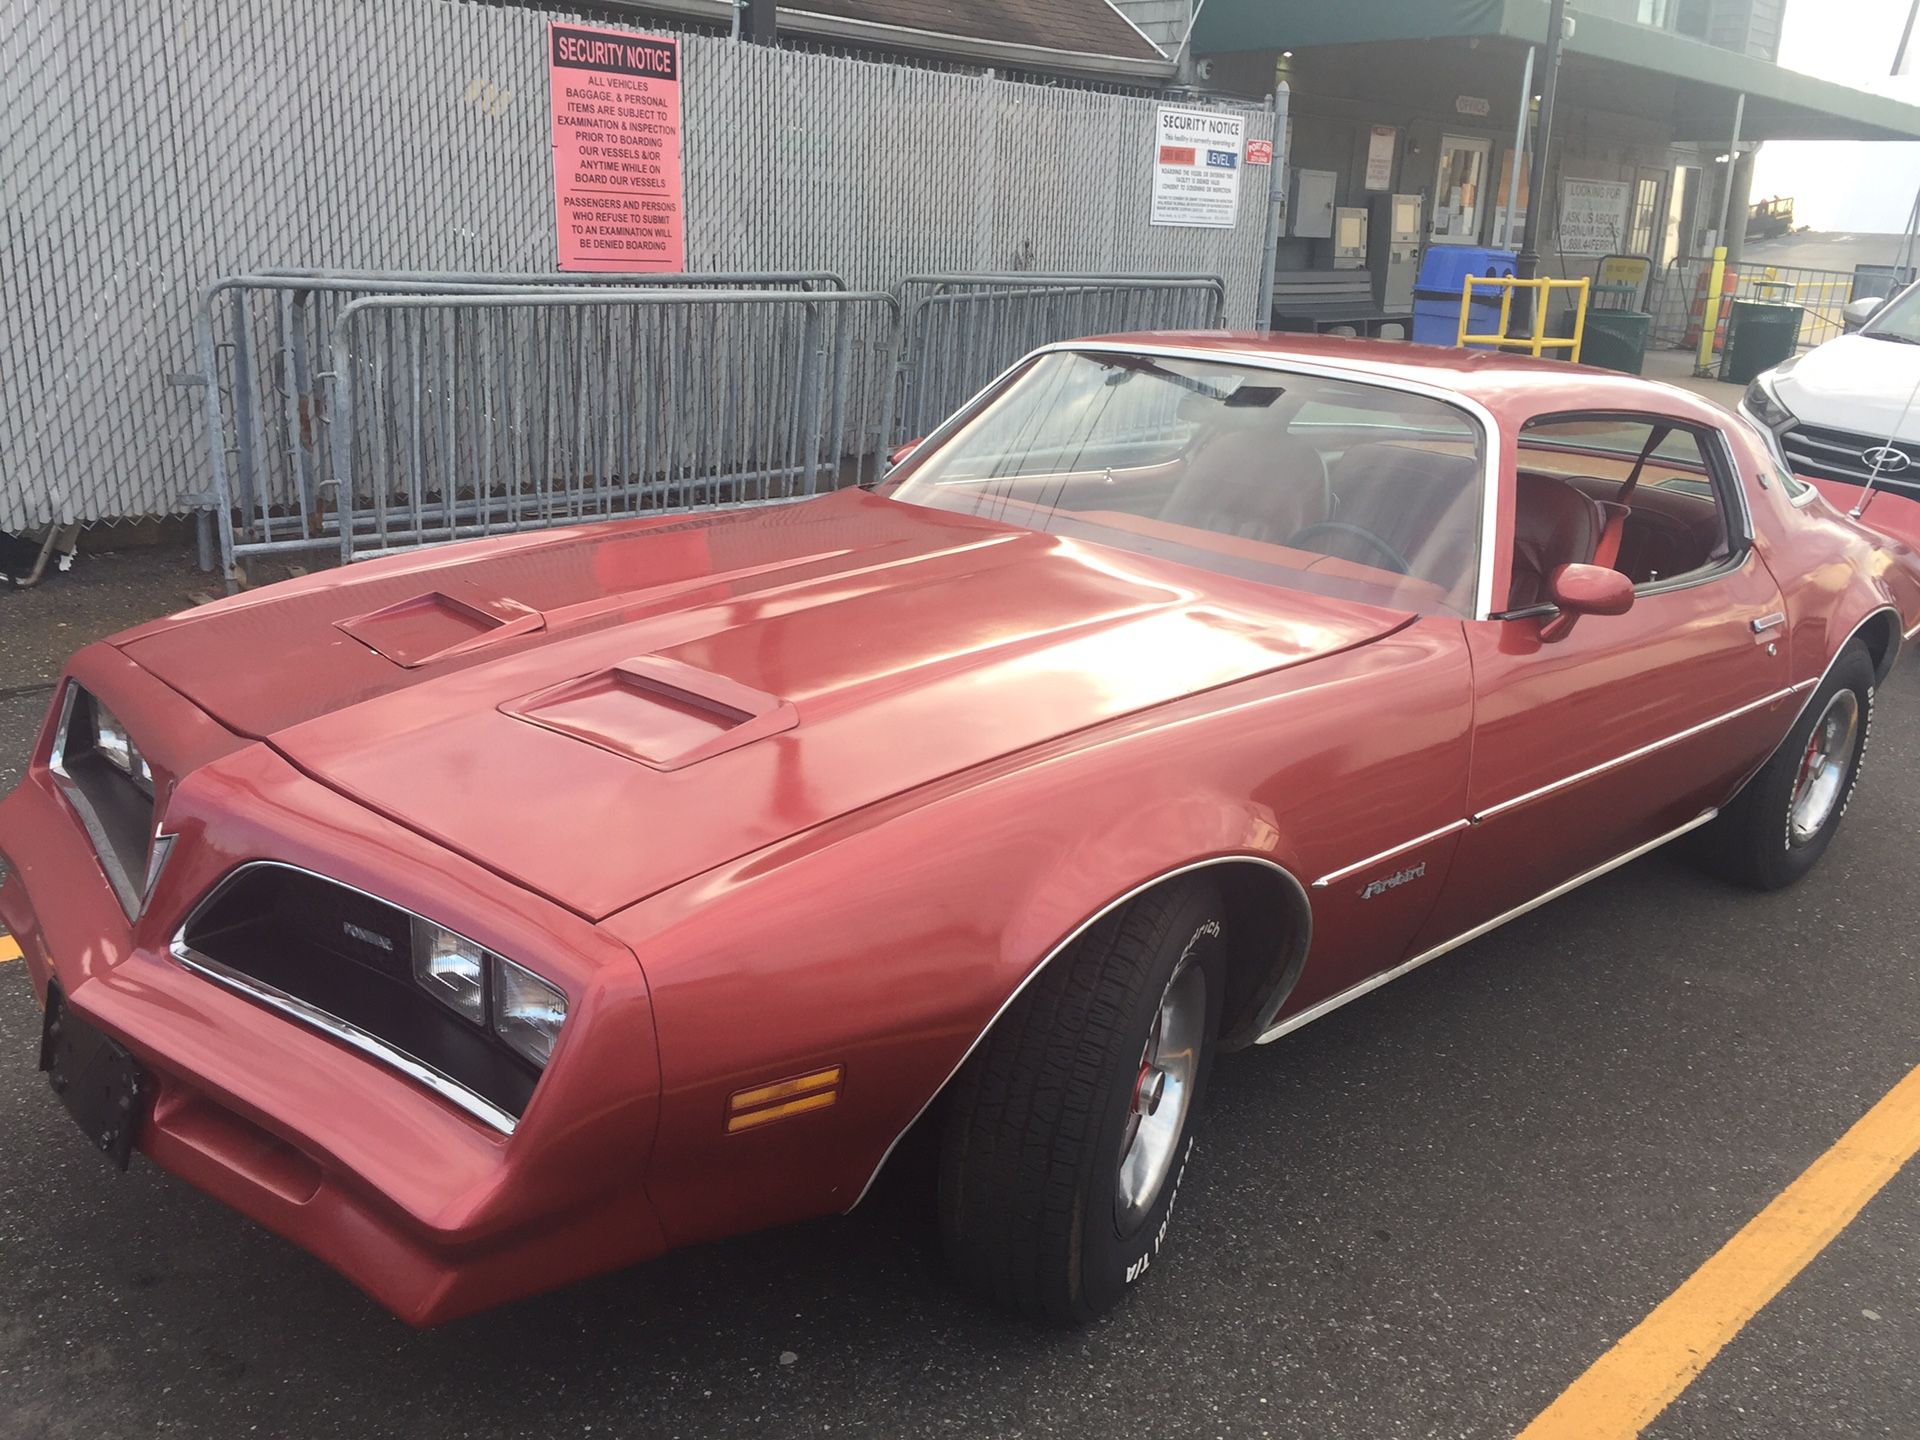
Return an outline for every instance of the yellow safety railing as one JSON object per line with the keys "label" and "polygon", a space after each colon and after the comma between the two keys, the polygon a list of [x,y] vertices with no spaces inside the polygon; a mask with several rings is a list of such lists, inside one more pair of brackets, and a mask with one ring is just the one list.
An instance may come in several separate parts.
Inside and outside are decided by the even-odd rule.
{"label": "yellow safety railing", "polygon": [[[1509,277],[1479,277],[1468,275],[1464,280],[1457,344],[1463,348],[1471,344],[1521,350],[1539,358],[1548,350],[1566,350],[1576,363],[1580,358],[1590,294],[1590,279],[1560,280],[1545,278],[1526,280]],[[1476,286],[1501,291],[1498,331],[1486,334],[1469,333],[1468,324]],[[1554,291],[1574,291],[1574,322],[1572,338],[1547,337],[1546,330],[1549,305]],[[1507,334],[1514,291],[1528,289],[1533,295],[1533,323],[1531,336],[1511,336]]]}

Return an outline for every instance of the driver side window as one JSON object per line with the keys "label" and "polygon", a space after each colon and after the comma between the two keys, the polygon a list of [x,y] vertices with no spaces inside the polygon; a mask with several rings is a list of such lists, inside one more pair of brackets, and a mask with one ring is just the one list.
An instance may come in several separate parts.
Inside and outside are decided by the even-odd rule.
{"label": "driver side window", "polygon": [[1515,605],[1535,602],[1517,594],[1528,582],[1522,552],[1528,537],[1553,532],[1563,537],[1578,530],[1582,549],[1590,542],[1593,553],[1580,563],[1598,563],[1626,574],[1639,591],[1684,584],[1718,570],[1733,558],[1736,535],[1707,434],[1686,423],[1657,416],[1595,414],[1539,417],[1524,427],[1517,440]]}

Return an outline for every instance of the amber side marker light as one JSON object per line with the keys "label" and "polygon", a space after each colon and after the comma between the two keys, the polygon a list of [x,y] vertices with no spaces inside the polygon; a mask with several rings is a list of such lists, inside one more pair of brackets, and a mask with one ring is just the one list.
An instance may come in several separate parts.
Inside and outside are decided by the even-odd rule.
{"label": "amber side marker light", "polygon": [[736,1133],[788,1117],[831,1106],[836,1102],[843,1075],[843,1066],[833,1067],[739,1091],[729,1097],[726,1131]]}

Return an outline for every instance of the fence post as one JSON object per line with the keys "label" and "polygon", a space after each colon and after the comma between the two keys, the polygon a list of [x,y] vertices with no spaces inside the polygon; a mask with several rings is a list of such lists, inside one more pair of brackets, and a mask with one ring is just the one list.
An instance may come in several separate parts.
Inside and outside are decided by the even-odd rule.
{"label": "fence post", "polygon": [[1711,371],[1719,317],[1721,294],[1726,266],[1727,250],[1725,246],[1716,246],[1712,254],[1707,294],[1703,311],[1696,375],[1707,376]]}
{"label": "fence post", "polygon": [[[805,304],[801,346],[802,366],[798,392],[800,411],[805,420],[810,442],[803,464],[803,494],[816,494],[821,447],[821,427],[825,372],[827,361],[824,351],[824,322],[816,303]],[[837,406],[841,393],[836,382],[834,397]],[[840,378],[836,364],[835,381]],[[837,426],[840,416],[836,413],[834,417]]]}
{"label": "fence post", "polygon": [[1269,167],[1269,187],[1260,283],[1254,320],[1256,333],[1270,333],[1277,264],[1277,247],[1286,199],[1286,130],[1290,101],[1290,88],[1286,81],[1277,81],[1272,98],[1273,132],[1273,155]]}

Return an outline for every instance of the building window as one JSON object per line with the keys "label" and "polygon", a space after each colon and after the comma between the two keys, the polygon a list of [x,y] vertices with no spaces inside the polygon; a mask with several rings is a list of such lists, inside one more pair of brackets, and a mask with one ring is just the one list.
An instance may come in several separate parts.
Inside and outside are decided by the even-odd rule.
{"label": "building window", "polygon": [[1481,222],[1489,200],[1487,189],[1491,144],[1487,139],[1444,135],[1440,141],[1429,239],[1436,243],[1473,244],[1480,240]]}

